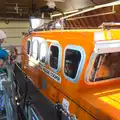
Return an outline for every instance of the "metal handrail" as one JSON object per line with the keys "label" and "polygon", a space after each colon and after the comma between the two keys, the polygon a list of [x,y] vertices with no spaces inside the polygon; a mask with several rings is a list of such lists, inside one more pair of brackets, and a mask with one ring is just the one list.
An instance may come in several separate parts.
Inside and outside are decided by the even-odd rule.
{"label": "metal handrail", "polygon": [[13,77],[13,72],[12,67],[8,62],[7,60],[4,65],[4,67],[7,71],[8,74],[6,75],[8,76],[6,80],[4,81],[3,82],[3,89],[5,104],[6,113],[7,117],[7,120],[18,120],[17,110],[16,105],[17,107],[15,99],[15,89]]}
{"label": "metal handrail", "polygon": [[105,23],[101,23],[103,24],[101,25],[97,28],[101,28],[114,27],[118,27],[119,26],[120,28],[120,22],[103,22]]}

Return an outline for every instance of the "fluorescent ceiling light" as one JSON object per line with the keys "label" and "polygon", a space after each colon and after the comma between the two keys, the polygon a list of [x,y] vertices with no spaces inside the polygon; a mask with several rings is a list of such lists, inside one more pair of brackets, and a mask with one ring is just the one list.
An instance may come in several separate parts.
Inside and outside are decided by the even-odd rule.
{"label": "fluorescent ceiling light", "polygon": [[46,0],[44,1],[49,1],[60,2],[65,2],[65,0]]}
{"label": "fluorescent ceiling light", "polygon": [[107,7],[111,6],[118,5],[120,4],[120,1],[116,1],[114,2],[113,2],[101,5],[96,6],[93,8],[100,8]]}
{"label": "fluorescent ceiling light", "polygon": [[[73,11],[64,12],[64,16],[65,15],[77,12],[80,10],[71,10]],[[51,15],[52,19],[54,17],[61,16],[62,14],[63,13],[59,13],[57,14]]]}

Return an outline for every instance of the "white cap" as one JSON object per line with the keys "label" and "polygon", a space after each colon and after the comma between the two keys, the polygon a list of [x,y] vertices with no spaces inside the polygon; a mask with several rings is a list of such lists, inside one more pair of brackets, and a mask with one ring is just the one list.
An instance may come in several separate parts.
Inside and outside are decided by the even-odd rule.
{"label": "white cap", "polygon": [[0,31],[0,39],[5,39],[7,37],[5,33],[1,30]]}

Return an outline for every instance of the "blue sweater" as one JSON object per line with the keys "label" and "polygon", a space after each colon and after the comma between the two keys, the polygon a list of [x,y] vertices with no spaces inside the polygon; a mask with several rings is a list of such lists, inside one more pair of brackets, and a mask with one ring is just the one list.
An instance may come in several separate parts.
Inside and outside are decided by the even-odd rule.
{"label": "blue sweater", "polygon": [[0,59],[4,59],[8,56],[8,52],[5,50],[1,48],[0,49]]}

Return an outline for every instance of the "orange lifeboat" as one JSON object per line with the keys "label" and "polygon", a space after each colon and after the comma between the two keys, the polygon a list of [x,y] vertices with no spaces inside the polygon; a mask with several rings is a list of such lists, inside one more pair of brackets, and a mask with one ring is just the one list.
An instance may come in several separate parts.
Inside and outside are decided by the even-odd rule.
{"label": "orange lifeboat", "polygon": [[22,44],[22,68],[24,72],[28,75],[39,90],[52,104],[57,105],[61,105],[61,110],[63,114],[68,115],[68,118],[72,120],[116,120],[120,120],[120,105],[119,101],[120,97],[120,59],[119,61],[120,55],[120,29],[112,29],[108,30],[100,29],[95,29],[97,30],[91,29],[93,30],[63,30],[41,31],[34,31],[29,34],[23,39]]}

